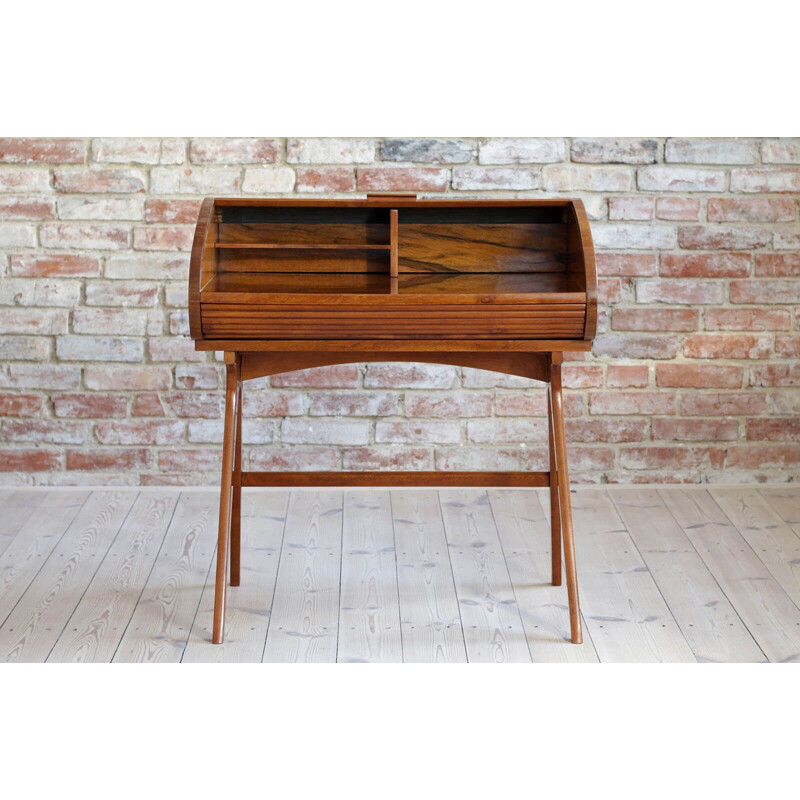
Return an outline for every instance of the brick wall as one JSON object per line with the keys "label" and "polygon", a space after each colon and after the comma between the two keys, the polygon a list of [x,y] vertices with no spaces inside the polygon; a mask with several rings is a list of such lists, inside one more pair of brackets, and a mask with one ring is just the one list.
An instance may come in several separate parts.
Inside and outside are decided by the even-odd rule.
{"label": "brick wall", "polygon": [[[800,476],[800,226],[800,139],[553,139],[139,139],[0,139],[0,397],[1,483],[216,483],[222,430],[222,370],[212,354],[197,354],[187,336],[186,281],[194,218],[204,195],[338,196],[375,190],[412,190],[424,195],[483,196],[579,195],[587,205],[598,254],[602,310],[594,351],[565,368],[571,467],[575,481],[599,482],[792,480]],[[526,380],[444,365],[342,365],[252,382],[245,393],[244,459],[250,468],[542,469],[546,461],[543,391]]]}

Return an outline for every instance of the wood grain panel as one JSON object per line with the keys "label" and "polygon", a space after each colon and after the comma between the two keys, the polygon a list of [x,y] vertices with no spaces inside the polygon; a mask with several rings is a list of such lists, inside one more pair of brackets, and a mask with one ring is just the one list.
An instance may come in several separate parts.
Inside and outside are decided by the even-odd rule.
{"label": "wood grain panel", "polygon": [[[389,274],[390,251],[386,249],[316,249],[312,250],[294,249],[279,249],[238,248],[234,249],[216,249],[220,272],[288,273],[372,273]],[[313,276],[307,279],[314,281]]]}
{"label": "wood grain panel", "polygon": [[670,514],[657,490],[641,488],[613,495],[613,502],[640,553],[698,661],[705,662],[758,662],[767,660],[687,536]]}
{"label": "wood grain panel", "polygon": [[388,306],[379,313],[346,306],[318,308],[225,304],[204,303],[201,308],[204,333],[208,339],[266,339],[397,338],[417,339],[434,337],[451,338],[531,339],[560,337],[565,339],[582,337],[585,311],[582,306],[560,304],[529,307],[507,307],[491,305],[468,308],[426,306],[422,309]]}
{"label": "wood grain panel", "polygon": [[210,572],[182,659],[183,663],[205,663],[260,662],[263,655],[275,589],[275,584],[286,522],[289,492],[245,492],[242,499],[241,544],[241,586],[227,588],[225,642],[218,645],[211,644],[215,587],[213,571]]}
{"label": "wood grain panel", "polygon": [[58,640],[71,614],[96,572],[135,501],[136,493],[120,491],[116,492],[94,492],[52,552],[0,630],[0,661],[31,662],[43,662]]}
{"label": "wood grain panel", "polygon": [[181,494],[162,545],[135,610],[113,658],[113,662],[179,662],[192,626],[214,553],[214,543],[216,535],[215,520],[219,502],[218,494],[188,492]]}
{"label": "wood grain panel", "polygon": [[516,599],[486,491],[447,490],[440,493],[441,508],[459,604],[469,662],[531,662],[531,656]]}
{"label": "wood grain panel", "polygon": [[391,501],[397,563],[397,573],[402,631],[404,661],[415,663],[459,663],[467,660],[459,608],[437,492],[433,491],[392,492]]}
{"label": "wood grain panel", "polygon": [[272,613],[263,658],[264,662],[335,662],[337,653],[343,510],[343,496],[341,492],[313,492],[292,493],[287,514],[286,530],[281,554]]}
{"label": "wood grain panel", "polygon": [[587,630],[582,645],[574,645],[569,641],[570,619],[565,586],[553,586],[550,579],[550,525],[541,505],[542,496],[539,492],[516,490],[489,492],[490,502],[533,660],[537,662],[578,663],[593,663],[599,660]]}
{"label": "wood grain panel", "polygon": [[103,561],[70,618],[62,635],[48,657],[50,662],[84,662],[107,663],[113,656],[131,618],[160,548],[179,496],[173,492],[140,493]]}
{"label": "wood grain panel", "polygon": [[297,222],[235,223],[222,222],[219,229],[219,243],[261,243],[284,244],[348,244],[357,245],[380,244],[388,245],[390,241],[389,219],[387,215],[386,224],[364,223],[347,224],[332,222],[308,223]]}
{"label": "wood grain panel", "polygon": [[403,223],[401,215],[398,245],[398,272],[557,272],[566,270],[566,227],[559,224],[524,225],[520,224],[481,224]]}
{"label": "wood grain panel", "polygon": [[337,662],[403,662],[395,554],[390,497],[389,492],[351,492],[344,493],[344,504],[339,629]]}

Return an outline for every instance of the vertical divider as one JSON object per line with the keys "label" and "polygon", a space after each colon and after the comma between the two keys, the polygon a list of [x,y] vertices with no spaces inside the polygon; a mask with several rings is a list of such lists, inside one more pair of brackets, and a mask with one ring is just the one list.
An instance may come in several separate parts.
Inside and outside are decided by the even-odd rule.
{"label": "vertical divider", "polygon": [[398,236],[399,232],[398,227],[398,209],[390,209],[390,288],[391,294],[398,294]]}

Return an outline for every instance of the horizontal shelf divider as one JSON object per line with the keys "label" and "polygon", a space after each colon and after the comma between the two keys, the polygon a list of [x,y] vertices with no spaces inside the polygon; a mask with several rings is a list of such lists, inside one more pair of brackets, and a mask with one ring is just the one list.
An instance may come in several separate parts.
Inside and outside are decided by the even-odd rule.
{"label": "horizontal shelf divider", "polygon": [[406,487],[410,486],[489,487],[513,487],[534,488],[550,486],[550,472],[523,472],[435,471],[360,471],[324,472],[320,471],[270,472],[249,471],[242,473],[242,486],[334,487],[357,486]]}
{"label": "horizontal shelf divider", "polygon": [[354,250],[358,251],[371,250],[380,250],[389,251],[392,245],[388,244],[310,244],[306,243],[300,244],[262,243],[219,243],[214,244],[216,249],[261,249],[284,250]]}

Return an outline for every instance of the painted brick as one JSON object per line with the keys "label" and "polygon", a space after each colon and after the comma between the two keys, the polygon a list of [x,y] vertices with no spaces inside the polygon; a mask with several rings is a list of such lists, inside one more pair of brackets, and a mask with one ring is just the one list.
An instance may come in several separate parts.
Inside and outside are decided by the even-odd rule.
{"label": "painted brick", "polygon": [[780,222],[793,221],[797,219],[797,209],[795,201],[787,198],[755,197],[732,198],[709,198],[707,215],[709,222]]}
{"label": "painted brick", "polygon": [[27,334],[50,335],[68,332],[69,311],[60,309],[45,310],[41,309],[13,307],[0,308],[0,334]]}
{"label": "painted brick", "polygon": [[58,306],[73,307],[79,303],[81,285],[80,281],[48,278],[5,278],[0,283],[0,305],[31,306]]}
{"label": "painted brick", "polygon": [[668,335],[647,334],[607,335],[596,338],[592,350],[595,356],[605,356],[616,358],[668,359],[676,356],[679,350],[679,341],[677,337]]}
{"label": "painted brick", "polygon": [[482,417],[491,415],[493,398],[492,394],[483,392],[449,392],[405,393],[405,415],[411,417]]}
{"label": "painted brick", "polygon": [[114,337],[71,336],[59,336],[56,340],[56,354],[59,359],[65,361],[96,361],[129,362],[137,363],[142,361],[144,353],[144,345],[141,339]]}
{"label": "painted brick", "polygon": [[188,254],[142,254],[121,253],[110,255],[106,257],[104,274],[106,278],[126,280],[132,279],[173,280],[180,280],[187,281],[189,273],[189,259]]}
{"label": "painted brick", "polygon": [[672,414],[676,413],[676,394],[672,392],[656,391],[634,392],[591,392],[589,398],[589,408],[591,414],[605,415],[609,414],[622,415],[639,415]]}
{"label": "painted brick", "polygon": [[96,437],[102,444],[123,445],[137,445],[141,444],[152,445],[173,444],[183,441],[185,422],[178,420],[164,420],[146,419],[144,420],[111,420],[96,422],[94,428]]}
{"label": "painted brick", "polygon": [[666,166],[660,165],[640,168],[638,172],[638,189],[646,191],[703,192],[717,192],[726,190],[727,176],[725,170]]}
{"label": "painted brick", "polygon": [[252,391],[244,392],[243,411],[244,416],[260,417],[295,416],[303,414],[305,405],[304,394],[299,392],[276,392],[272,390],[265,392],[256,392]]}
{"label": "painted brick", "polygon": [[0,417],[27,417],[36,416],[41,412],[45,398],[39,395],[27,394],[16,394],[0,393]]}
{"label": "painted brick", "polygon": [[750,164],[757,163],[759,159],[759,141],[748,139],[669,139],[665,146],[665,159],[668,162],[700,164]]}
{"label": "painted brick", "polygon": [[148,341],[148,347],[151,361],[157,362],[172,361],[205,361],[206,355],[195,350],[193,341],[187,337],[167,336],[169,337],[151,337]]}
{"label": "painted brick", "polygon": [[628,220],[633,221],[652,220],[654,215],[654,201],[652,197],[642,196],[629,196],[625,197],[611,197],[608,201],[608,214],[609,220]]}
{"label": "painted brick", "polygon": [[602,417],[585,419],[567,419],[565,425],[567,441],[571,442],[600,443],[616,443],[644,441],[647,436],[649,423],[647,419],[624,417]]}
{"label": "painted brick", "polygon": [[654,139],[576,139],[572,141],[571,158],[574,162],[595,163],[652,164],[657,160],[658,145]]}
{"label": "painted brick", "polygon": [[646,388],[649,384],[649,367],[645,365],[608,365],[605,383],[608,388]]}
{"label": "painted brick", "polygon": [[400,393],[373,391],[340,391],[316,394],[312,397],[309,409],[309,416],[377,416],[396,415],[400,413]]}
{"label": "painted brick", "polygon": [[[300,445],[289,448],[265,446],[252,448],[248,452],[250,469],[262,471],[279,470],[297,471],[310,470],[317,470],[328,471],[340,468],[338,452],[335,448],[318,446],[304,446]],[[214,454],[217,460],[215,469],[219,470],[219,459],[218,450],[214,449]]]}
{"label": "painted brick", "polygon": [[[222,444],[224,435],[224,423],[222,419],[215,420],[204,419],[189,421],[187,427],[188,441],[192,443],[207,443]],[[242,429],[242,440],[244,445],[255,444],[272,444],[275,439],[275,422],[271,420],[244,419]]]}
{"label": "painted brick", "polygon": [[398,421],[380,420],[376,423],[375,432],[375,441],[379,443],[416,444],[455,444],[461,442],[461,423],[450,421],[445,422],[428,420]]}
{"label": "painted brick", "polygon": [[197,222],[202,200],[198,199],[175,199],[147,198],[145,206],[144,220],[149,223],[193,224]]}
{"label": "painted brick", "polygon": [[453,447],[437,447],[434,454],[436,470],[458,470],[462,471],[489,470],[513,471],[523,469],[525,465],[523,455],[524,451],[520,448]]}
{"label": "painted brick", "polygon": [[767,253],[757,253],[755,259],[755,274],[759,276],[772,277],[800,277],[800,253],[783,253],[779,254]]}
{"label": "painted brick", "polygon": [[743,374],[743,367],[727,365],[660,364],[656,366],[656,383],[658,387],[677,388],[693,388],[706,389],[710,388],[737,389],[742,388]]}
{"label": "painted brick", "polygon": [[449,171],[445,169],[430,167],[365,167],[357,169],[357,190],[362,191],[445,191],[448,185]]}
{"label": "painted brick", "polygon": [[142,220],[144,213],[144,199],[140,197],[130,197],[118,198],[102,197],[98,198],[90,197],[70,197],[59,197],[57,201],[58,217],[65,220]]}
{"label": "painted brick", "polygon": [[366,139],[332,138],[312,138],[308,139],[288,139],[286,146],[286,163],[313,164],[371,164],[375,159],[375,144],[372,140]]}
{"label": "painted brick", "polygon": [[266,169],[246,169],[244,181],[241,190],[246,193],[263,194],[286,193],[292,191],[295,185],[295,173],[291,168],[285,167]]}
{"label": "painted brick", "polygon": [[614,308],[612,315],[612,329],[620,331],[694,331],[699,328],[699,312],[694,309],[670,309],[642,307],[634,308]]}
{"label": "painted brick", "polygon": [[496,167],[455,167],[453,171],[452,185],[454,190],[466,190],[473,191],[490,190],[522,191],[538,189],[539,185],[539,169],[535,168],[516,167],[512,168]]}
{"label": "painted brick", "polygon": [[660,302],[677,305],[689,305],[722,304],[725,296],[724,285],[718,282],[693,280],[689,281],[681,281],[669,280],[647,280],[637,281],[636,288],[636,299],[638,303],[644,304]]}
{"label": "painted brick", "polygon": [[217,367],[211,365],[191,364],[179,364],[175,369],[175,387],[187,389],[217,389],[219,385],[219,372]]}
{"label": "painted brick", "polygon": [[104,448],[77,450],[66,450],[66,469],[80,471],[124,471],[146,469],[149,465],[149,450],[142,448]]}
{"label": "painted brick", "polygon": [[158,284],[154,282],[136,281],[107,281],[95,280],[87,283],[85,287],[85,303],[90,306],[150,307],[156,306],[158,300]]}
{"label": "painted brick", "polygon": [[9,442],[28,442],[54,444],[81,444],[85,442],[88,436],[88,427],[86,423],[63,420],[51,420],[28,419],[24,420],[5,420],[2,426],[3,438]]}
{"label": "painted brick", "polygon": [[0,366],[0,388],[21,388],[27,390],[60,390],[77,389],[80,384],[81,372],[80,367],[69,365],[41,364],[12,364],[5,366]]}
{"label": "painted brick", "polygon": [[791,316],[789,310],[767,308],[759,309],[714,308],[706,310],[705,314],[704,323],[706,330],[766,331],[775,330],[789,330],[791,326]]}
{"label": "painted brick", "polygon": [[686,338],[683,347],[683,353],[686,358],[723,359],[764,359],[769,357],[771,353],[771,337],[763,335],[745,334],[695,334]]}
{"label": "painted brick", "polygon": [[159,469],[165,472],[206,471],[212,472],[220,470],[220,461],[219,448],[189,448],[185,447],[180,449],[164,449],[159,451],[158,456]]}
{"label": "painted brick", "polygon": [[100,275],[101,263],[98,257],[68,254],[28,254],[24,255],[11,255],[10,270],[12,275],[28,277],[96,277]]}
{"label": "painted brick", "polygon": [[777,335],[775,341],[775,354],[784,358],[789,358],[800,359],[800,335]]}
{"label": "painted brick", "polygon": [[656,218],[661,220],[684,221],[697,221],[700,217],[701,204],[699,199],[693,198],[669,197],[659,197],[656,201]]}
{"label": "painted brick", "polygon": [[[84,370],[84,382],[87,389],[104,391],[147,390],[153,391],[162,390],[169,390],[172,386],[172,373],[169,368],[160,366],[134,366],[128,367],[89,365]],[[70,386],[62,388],[74,388]]]}
{"label": "painted brick", "polygon": [[750,386],[759,387],[800,387],[800,364],[790,363],[792,364],[770,364],[758,365],[750,367]]}
{"label": "painted brick", "polygon": [[449,389],[456,385],[457,373],[454,367],[423,364],[411,364],[379,363],[367,365],[364,382],[365,388],[401,388],[424,389]]}
{"label": "painted brick", "polygon": [[127,412],[127,400],[125,396],[115,394],[69,393],[53,396],[53,403],[54,412],[57,417],[86,418],[117,418],[124,417]]}
{"label": "painted brick", "polygon": [[167,251],[191,251],[194,234],[194,229],[188,226],[184,227],[170,226],[149,226],[133,228],[133,250]]}
{"label": "painted brick", "polygon": [[566,159],[567,151],[566,142],[561,139],[503,138],[485,140],[480,143],[478,160],[480,164],[515,164],[538,163],[556,163]]}
{"label": "painted brick", "polygon": [[794,416],[790,417],[749,419],[746,424],[746,439],[751,440],[794,441],[800,441],[800,418]]}
{"label": "painted brick", "polygon": [[562,374],[564,387],[570,389],[580,389],[597,387],[602,386],[602,376],[603,370],[601,364],[589,364],[583,365],[567,364],[563,367]]}
{"label": "painted brick", "polygon": [[0,163],[19,164],[35,164],[84,163],[86,159],[86,144],[82,139],[38,138],[1,138],[0,143]]}
{"label": "painted brick", "polygon": [[0,196],[0,220],[42,220],[55,218],[55,201],[47,197],[10,195],[8,196]]}
{"label": "painted brick", "polygon": [[752,280],[746,281],[730,281],[730,299],[732,303],[789,304],[800,304],[800,282],[789,280]]}
{"label": "painted brick", "polygon": [[281,438],[284,443],[313,444],[362,445],[368,443],[371,425],[370,421],[357,419],[345,420],[334,418],[318,418],[290,418],[284,421],[281,430]]}
{"label": "painted brick", "polygon": [[681,411],[684,415],[693,416],[736,416],[766,413],[766,396],[762,394],[755,394],[751,392],[704,392],[683,394],[681,398]]}
{"label": "painted brick", "polygon": [[469,162],[473,157],[475,150],[475,145],[468,140],[456,139],[384,139],[381,143],[381,160],[393,162],[416,162],[438,164],[459,164]]}
{"label": "painted brick", "polygon": [[0,192],[48,192],[52,191],[50,183],[50,171],[45,169],[24,169],[0,166]]}
{"label": "painted brick", "polygon": [[0,224],[0,247],[4,248],[15,247],[36,247],[36,229],[34,225],[30,224],[19,223],[13,224],[10,223]]}
{"label": "painted brick", "polygon": [[135,396],[132,411],[132,417],[162,417],[166,416],[165,410],[162,401],[158,394],[154,393],[142,393]]}
{"label": "painted brick", "polygon": [[0,361],[26,360],[31,361],[46,361],[50,358],[51,349],[50,345],[51,341],[49,337],[23,336],[14,335],[10,336],[0,336]]}
{"label": "painted brick", "polygon": [[657,273],[656,254],[634,254],[599,252],[596,256],[596,266],[598,275],[605,276],[636,277],[644,277],[655,276]]}
{"label": "painted brick", "polygon": [[45,472],[57,470],[61,467],[62,456],[59,451],[37,448],[33,449],[6,449],[0,462],[0,472],[19,472],[25,474],[35,472]]}
{"label": "painted brick", "polygon": [[162,164],[182,164],[185,159],[185,142],[179,139],[131,138],[101,138],[92,140],[92,157],[95,162],[121,164],[133,163],[153,165]]}
{"label": "painted brick", "polygon": [[666,226],[658,226],[638,224],[599,224],[594,225],[592,229],[595,247],[599,249],[671,249],[677,246],[677,235],[674,228]]}
{"label": "painted brick", "polygon": [[[800,415],[800,393],[792,389],[769,392],[768,398],[770,413],[787,415],[792,414]],[[751,394],[751,396],[760,397],[764,396],[763,394]],[[751,413],[759,413],[755,411]]]}
{"label": "painted brick", "polygon": [[44,223],[40,229],[40,242],[43,247],[48,248],[102,250],[120,250],[129,247],[130,233],[127,227],[120,225],[108,223]]}
{"label": "painted brick", "polygon": [[275,163],[279,157],[280,147],[279,141],[272,139],[246,138],[205,138],[207,139],[192,139],[189,149],[189,158],[192,163],[204,165],[225,164],[262,164]]}
{"label": "painted brick", "polygon": [[795,193],[800,192],[800,169],[759,168],[761,169],[735,169],[731,171],[731,192],[774,192],[778,193],[787,192]]}
{"label": "painted brick", "polygon": [[678,235],[678,240],[681,247],[687,249],[708,249],[747,250],[768,245],[771,240],[771,231],[761,228],[747,228],[736,226],[688,226],[679,228]]}
{"label": "painted brick", "polygon": [[398,470],[403,471],[424,470],[432,468],[432,454],[429,449],[422,447],[406,447],[391,445],[374,447],[342,448],[342,468],[346,470]]}
{"label": "painted brick", "polygon": [[325,168],[307,167],[296,169],[296,187],[297,192],[321,193],[338,193],[355,191],[355,172],[352,168],[342,167],[333,167]]}
{"label": "painted brick", "polygon": [[121,335],[143,335],[147,332],[148,324],[148,312],[144,310],[132,309],[121,309],[89,308],[84,307],[75,309],[73,313],[73,332],[81,334],[91,334],[102,335],[112,330]]}
{"label": "painted brick", "polygon": [[240,188],[240,170],[233,168],[196,167],[192,168],[172,167],[156,167],[151,170],[150,177],[150,189],[153,194],[237,194]]}
{"label": "painted brick", "polygon": [[54,170],[53,184],[56,191],[64,193],[134,193],[145,192],[147,188],[147,176],[143,170],[134,168],[123,169],[115,168],[66,168]]}
{"label": "painted brick", "polygon": [[751,264],[751,255],[742,253],[722,253],[682,254],[664,253],[661,257],[660,276],[674,278],[739,278],[746,277],[750,274]]}
{"label": "painted brick", "polygon": [[776,229],[774,233],[773,244],[775,250],[796,250],[800,249],[800,230],[785,228],[781,229]]}
{"label": "painted brick", "polygon": [[689,419],[655,418],[652,422],[652,435],[654,440],[699,441],[718,442],[738,440],[739,436],[739,424],[734,420],[709,419],[693,418]]}
{"label": "painted brick", "polygon": [[547,191],[561,192],[576,191],[630,191],[633,187],[632,173],[628,168],[609,166],[564,165],[550,165],[542,168],[542,187]]}
{"label": "painted brick", "polygon": [[800,464],[800,445],[747,445],[728,448],[727,466],[751,471],[760,469],[777,468],[782,469]]}
{"label": "painted brick", "polygon": [[765,140],[762,144],[762,159],[764,163],[787,163],[800,164],[800,139],[795,138],[793,139],[777,139]]}
{"label": "painted brick", "polygon": [[467,422],[467,437],[470,442],[479,444],[547,442],[547,422],[543,419],[509,419],[493,419],[471,420]]}
{"label": "painted brick", "polygon": [[358,365],[352,364],[346,364],[298,371],[274,376],[271,379],[271,385],[276,388],[311,388],[315,389],[334,388],[358,388],[360,377]]}

